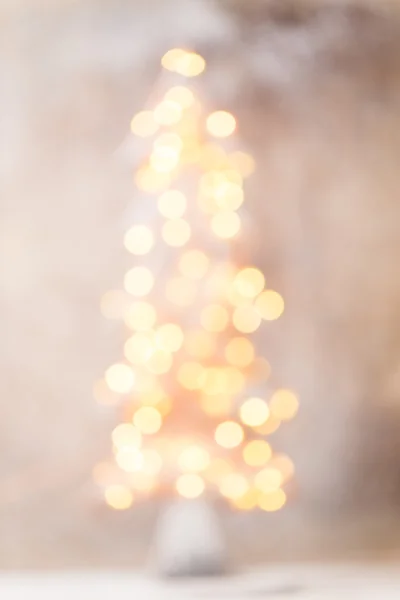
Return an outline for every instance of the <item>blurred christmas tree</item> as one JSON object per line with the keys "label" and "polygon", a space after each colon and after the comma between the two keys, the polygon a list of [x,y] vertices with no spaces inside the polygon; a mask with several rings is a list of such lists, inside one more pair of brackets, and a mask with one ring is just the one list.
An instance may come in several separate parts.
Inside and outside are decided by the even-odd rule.
{"label": "blurred christmas tree", "polygon": [[264,321],[274,321],[283,314],[284,302],[280,294],[265,287],[265,275],[245,259],[246,236],[251,235],[251,219],[243,210],[244,197],[243,182],[256,169],[253,158],[238,148],[235,141],[236,118],[227,111],[207,112],[200,87],[192,83],[205,71],[205,60],[196,53],[175,49],[164,54],[162,66],[181,80],[158,95],[152,107],[137,114],[132,120],[131,129],[145,157],[134,174],[137,191],[134,221],[125,236],[125,247],[135,257],[133,267],[125,274],[124,291],[110,292],[102,299],[103,314],[112,318],[122,317],[130,334],[124,346],[124,359],[107,370],[103,381],[96,384],[96,395],[115,393],[123,403],[123,421],[111,434],[118,476],[113,465],[101,464],[94,471],[95,480],[103,486],[107,504],[116,509],[128,509],[136,499],[153,493],[196,498],[207,492],[217,491],[239,509],[248,510],[257,506],[266,511],[277,511],[285,505],[286,497],[283,487],[293,474],[293,465],[288,457],[275,454],[265,438],[279,427],[281,422],[292,419],[298,410],[298,400],[292,391],[284,389],[269,392],[266,383],[270,373],[269,363],[257,354],[254,336]]}

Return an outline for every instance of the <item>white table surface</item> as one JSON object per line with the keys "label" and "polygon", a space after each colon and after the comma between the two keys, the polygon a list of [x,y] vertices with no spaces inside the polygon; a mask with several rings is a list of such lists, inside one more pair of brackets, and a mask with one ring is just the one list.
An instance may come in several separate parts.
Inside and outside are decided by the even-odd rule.
{"label": "white table surface", "polygon": [[117,572],[65,573],[17,573],[0,575],[0,600],[164,600],[252,600],[365,600],[400,600],[400,565],[387,567],[370,565],[360,566],[344,566],[294,565],[281,567],[266,567],[253,572],[220,579],[196,581],[164,582],[143,575]]}

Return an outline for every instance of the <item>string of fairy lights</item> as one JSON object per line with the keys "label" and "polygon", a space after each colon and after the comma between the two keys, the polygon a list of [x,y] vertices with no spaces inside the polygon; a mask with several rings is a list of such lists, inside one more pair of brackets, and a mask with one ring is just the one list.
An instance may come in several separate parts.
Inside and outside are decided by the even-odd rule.
{"label": "string of fairy lights", "polygon": [[162,67],[181,79],[178,84],[163,91],[154,106],[135,115],[131,123],[131,133],[149,151],[133,176],[141,209],[137,215],[152,214],[150,221],[137,218],[125,234],[124,245],[134,261],[124,278],[124,289],[104,294],[101,305],[104,317],[123,320],[128,333],[122,360],[108,368],[103,379],[95,384],[94,395],[101,404],[121,405],[122,421],[112,432],[113,460],[96,465],[93,475],[109,506],[118,510],[128,509],[138,500],[151,494],[176,494],[189,499],[217,491],[239,510],[249,510],[257,507],[273,513],[286,504],[285,485],[294,475],[293,462],[285,455],[275,453],[266,438],[298,413],[298,400],[293,390],[269,388],[270,367],[265,358],[258,356],[253,338],[263,323],[278,320],[284,312],[284,300],[277,291],[267,288],[264,274],[253,265],[239,265],[232,259],[231,248],[243,234],[244,181],[256,169],[253,157],[235,147],[236,118],[228,111],[207,112],[193,81],[205,71],[206,62],[198,53],[173,48],[162,57]]}

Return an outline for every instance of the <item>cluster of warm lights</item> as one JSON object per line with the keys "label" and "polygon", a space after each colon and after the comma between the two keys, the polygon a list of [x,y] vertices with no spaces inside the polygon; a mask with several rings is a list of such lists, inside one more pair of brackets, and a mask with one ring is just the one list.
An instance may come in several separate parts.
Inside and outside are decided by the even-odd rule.
{"label": "cluster of warm lights", "polygon": [[[135,184],[145,197],[144,201],[159,217],[151,223],[136,222],[125,232],[124,245],[135,261],[124,277],[124,290],[108,292],[102,299],[102,312],[107,318],[124,320],[128,333],[124,348],[124,359],[108,368],[104,377],[95,387],[96,398],[103,404],[115,404],[121,398],[124,405],[124,422],[116,427],[111,435],[115,461],[97,466],[93,477],[104,489],[106,502],[117,511],[129,508],[137,496],[153,491],[161,482],[184,498],[196,498],[212,487],[241,511],[257,507],[270,512],[280,510],[287,500],[282,487],[293,475],[293,465],[288,457],[274,453],[270,445],[263,437],[277,430],[281,423],[294,418],[298,409],[298,399],[291,390],[279,389],[267,394],[249,394],[245,391],[251,386],[263,389],[270,374],[269,362],[257,355],[255,344],[247,336],[257,331],[263,322],[276,320],[284,313],[284,301],[279,293],[266,287],[265,275],[253,265],[239,267],[227,260],[215,260],[211,247],[226,256],[227,243],[241,234],[242,224],[240,213],[245,199],[243,182],[255,169],[254,158],[242,151],[226,151],[220,141],[231,137],[238,127],[235,117],[227,111],[205,112],[194,89],[182,83],[167,90],[152,109],[139,112],[131,121],[131,131],[137,137],[146,138],[150,149],[148,156],[135,172]],[[205,60],[195,52],[173,49],[162,57],[163,68],[185,78],[195,78],[206,69]]]}

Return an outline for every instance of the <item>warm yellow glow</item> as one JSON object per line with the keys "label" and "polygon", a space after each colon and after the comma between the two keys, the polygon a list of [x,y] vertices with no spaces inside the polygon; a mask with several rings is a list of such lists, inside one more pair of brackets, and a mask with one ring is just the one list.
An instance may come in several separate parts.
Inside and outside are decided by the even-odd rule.
{"label": "warm yellow glow", "polygon": [[171,369],[173,362],[173,358],[170,352],[163,350],[156,350],[149,358],[146,363],[146,365],[150,372],[159,375],[166,373]]}
{"label": "warm yellow glow", "polygon": [[290,420],[295,417],[298,411],[299,407],[299,402],[295,393],[290,390],[286,389],[278,389],[273,395],[270,400],[270,409],[273,416],[278,419],[282,421]]}
{"label": "warm yellow glow", "polygon": [[172,133],[164,133],[157,137],[157,138],[154,142],[154,148],[157,153],[160,150],[169,150],[178,155],[181,151],[183,147],[183,141],[181,137],[176,133],[170,132]]}
{"label": "warm yellow glow", "polygon": [[172,171],[176,168],[179,163],[180,156],[178,151],[173,148],[169,147],[156,147],[150,157],[150,164],[153,169],[157,172],[164,173],[168,173]]}
{"label": "warm yellow glow", "polygon": [[168,323],[158,328],[156,335],[156,341],[158,346],[163,350],[169,352],[177,352],[182,346],[184,339],[184,335],[182,329],[177,325],[172,323]]}
{"label": "warm yellow glow", "polygon": [[166,244],[167,244],[173,247],[180,247],[185,245],[189,240],[191,236],[191,230],[190,226],[188,222],[182,219],[173,220],[167,221],[164,225],[162,229],[162,236]]}
{"label": "warm yellow glow", "polygon": [[284,300],[280,294],[272,290],[266,290],[258,296],[255,302],[255,306],[258,311],[263,319],[269,321],[277,320],[284,312]]}
{"label": "warm yellow glow", "polygon": [[278,490],[283,483],[282,476],[278,469],[271,467],[266,467],[266,468],[257,473],[255,477],[254,481],[256,488],[263,492],[267,494],[274,491]]}
{"label": "warm yellow glow", "polygon": [[234,211],[240,208],[243,203],[244,199],[244,195],[243,191],[241,187],[235,183],[228,182],[224,182],[217,187],[214,192],[214,197],[217,205],[220,209],[228,211]]}
{"label": "warm yellow glow", "polygon": [[251,306],[243,306],[235,309],[232,320],[235,327],[239,332],[244,333],[252,333],[258,329],[261,323],[261,318],[254,308]]}
{"label": "warm yellow glow", "polygon": [[170,302],[180,307],[187,307],[195,302],[197,291],[197,287],[195,282],[184,277],[175,277],[167,282],[165,294],[167,299]]}
{"label": "warm yellow glow", "polygon": [[142,111],[133,117],[131,124],[131,129],[132,133],[140,137],[149,137],[154,135],[157,131],[159,127],[155,120],[152,111]]}
{"label": "warm yellow glow", "polygon": [[268,419],[264,424],[259,427],[256,427],[255,430],[258,433],[262,435],[269,435],[273,433],[278,430],[282,422],[271,415],[270,415]]}
{"label": "warm yellow glow", "polygon": [[148,268],[144,267],[135,267],[126,273],[124,280],[124,284],[126,291],[132,295],[139,297],[147,296],[152,289],[154,285],[154,278],[152,272]]}
{"label": "warm yellow glow", "polygon": [[270,412],[268,406],[266,402],[260,398],[253,397],[245,401],[240,408],[240,416],[243,423],[249,426],[254,427],[261,426],[268,419]]}
{"label": "warm yellow glow", "polygon": [[132,424],[124,423],[119,425],[113,430],[112,435],[112,440],[115,447],[119,449],[123,447],[127,447],[131,448],[136,449],[140,448],[141,444],[141,434]]}
{"label": "warm yellow glow", "polygon": [[174,48],[165,53],[161,59],[161,63],[164,68],[171,71],[176,71],[177,65],[186,57],[187,51],[183,49],[179,48]]}
{"label": "warm yellow glow", "polygon": [[121,399],[119,395],[111,390],[104,379],[101,379],[94,383],[93,390],[93,394],[95,399],[99,404],[106,405],[114,405],[120,402]]}
{"label": "warm yellow glow", "polygon": [[204,367],[200,363],[194,362],[184,362],[179,368],[177,378],[179,382],[185,389],[192,390],[200,389],[202,385],[204,373]]}
{"label": "warm yellow glow", "polygon": [[177,190],[170,190],[163,193],[158,200],[158,207],[159,211],[162,215],[168,219],[180,219],[184,214],[186,210],[187,204],[187,200],[183,193]]}
{"label": "warm yellow glow", "polygon": [[145,406],[138,409],[135,413],[133,419],[134,424],[142,434],[149,435],[157,433],[160,429],[162,425],[162,416],[156,408],[149,406]]}
{"label": "warm yellow glow", "polygon": [[233,463],[222,458],[217,458],[212,460],[204,475],[207,480],[214,484],[218,485],[223,477],[233,472],[234,472],[235,467]]}
{"label": "warm yellow glow", "polygon": [[222,169],[228,167],[228,158],[226,153],[223,148],[216,144],[209,143],[202,146],[202,154],[200,158],[200,162],[199,166],[206,171],[209,170]]}
{"label": "warm yellow glow", "polygon": [[184,449],[179,457],[178,463],[182,471],[195,473],[203,471],[209,466],[210,462],[210,457],[209,453],[205,448],[196,445],[192,445]]}
{"label": "warm yellow glow", "polygon": [[270,462],[270,466],[274,467],[274,468],[278,469],[281,474],[283,483],[287,482],[289,480],[293,477],[295,470],[294,464],[289,457],[284,454],[274,454]]}
{"label": "warm yellow glow", "polygon": [[104,317],[110,319],[120,319],[124,316],[126,308],[128,304],[129,298],[123,291],[116,290],[112,290],[104,294],[101,300],[101,311]]}
{"label": "warm yellow glow", "polygon": [[200,403],[201,407],[205,414],[215,417],[220,417],[231,414],[232,409],[232,405],[233,403],[232,396],[225,394],[215,395],[211,395],[203,394],[200,398]]}
{"label": "warm yellow glow", "polygon": [[230,283],[224,291],[224,292],[229,303],[235,307],[250,306],[252,305],[252,299],[248,297],[241,295],[234,285]]}
{"label": "warm yellow glow", "polygon": [[172,49],[165,54],[162,59],[162,66],[169,71],[173,71],[187,77],[194,77],[200,75],[205,70],[206,66],[205,59],[195,52],[189,52],[182,49]]}
{"label": "warm yellow glow", "polygon": [[125,235],[124,242],[126,249],[130,252],[135,255],[144,255],[148,253],[152,248],[154,244],[154,237],[152,231],[147,227],[143,225],[137,225],[129,229]]}
{"label": "warm yellow glow", "polygon": [[202,310],[201,315],[201,323],[205,330],[211,332],[221,332],[226,329],[229,321],[229,313],[223,306],[215,304],[208,306]]}
{"label": "warm yellow glow", "polygon": [[270,445],[266,441],[262,440],[255,440],[250,442],[244,447],[243,452],[243,457],[246,464],[253,467],[259,467],[265,465],[270,459],[272,455],[272,451]]}
{"label": "warm yellow glow", "polygon": [[153,491],[157,484],[157,480],[154,475],[142,471],[138,471],[129,476],[129,483],[130,487],[137,491],[141,492],[145,494]]}
{"label": "warm yellow glow", "polygon": [[157,316],[155,309],[150,303],[144,302],[134,302],[129,308],[125,316],[125,323],[130,328],[137,331],[143,331],[150,330],[155,324]]}
{"label": "warm yellow glow", "polygon": [[176,482],[176,487],[178,494],[185,498],[192,499],[199,497],[203,493],[205,489],[205,485],[204,481],[200,476],[196,474],[184,474],[179,477]]}
{"label": "warm yellow glow", "polygon": [[239,510],[248,511],[254,509],[257,505],[259,495],[258,491],[254,489],[250,489],[246,494],[238,498],[232,499],[233,506]]}
{"label": "warm yellow glow", "polygon": [[238,369],[233,367],[228,367],[223,370],[226,382],[225,387],[225,391],[233,395],[237,395],[243,391],[246,385],[246,378],[242,372]]}
{"label": "warm yellow glow", "polygon": [[147,333],[137,333],[128,339],[124,346],[124,354],[127,360],[132,364],[137,365],[144,364],[151,356],[154,350],[154,334],[145,332]]}
{"label": "warm yellow glow", "polygon": [[243,177],[247,177],[251,175],[255,170],[255,162],[252,156],[244,152],[237,151],[230,155],[229,154],[229,159],[232,166],[240,172]]}
{"label": "warm yellow glow", "polygon": [[225,394],[227,385],[226,375],[224,369],[220,368],[213,368],[206,368],[202,378],[201,387],[204,393],[208,395],[218,395]]}
{"label": "warm yellow glow", "polygon": [[122,447],[116,452],[115,459],[117,464],[124,472],[132,473],[141,469],[143,465],[143,459],[142,455],[140,451],[134,448],[128,447]]}
{"label": "warm yellow glow", "polygon": [[113,485],[108,487],[107,487],[104,493],[106,502],[110,507],[116,510],[125,510],[131,507],[133,503],[133,495],[131,491],[126,487],[122,485]]}
{"label": "warm yellow glow", "polygon": [[263,382],[269,379],[271,372],[271,367],[269,363],[265,358],[261,357],[257,357],[253,362],[250,370],[249,377],[252,381],[259,382]]}
{"label": "warm yellow glow", "polygon": [[234,132],[236,128],[236,122],[235,118],[231,113],[224,111],[218,111],[213,113],[207,118],[206,125],[208,132],[215,137],[222,138],[230,136]]}
{"label": "warm yellow glow", "polygon": [[167,126],[171,126],[177,124],[180,120],[182,116],[182,107],[176,102],[169,100],[165,100],[156,106],[154,113],[154,118],[156,122],[160,125]]}
{"label": "warm yellow glow", "polygon": [[253,298],[259,294],[263,290],[265,283],[265,278],[261,271],[253,267],[249,267],[241,270],[236,276],[234,282],[234,286],[241,296]]}
{"label": "warm yellow glow", "polygon": [[135,392],[139,394],[147,394],[157,389],[158,385],[157,377],[156,379],[153,374],[147,373],[142,370],[139,370],[135,383]]}
{"label": "warm yellow glow", "polygon": [[105,379],[107,384],[111,390],[118,393],[123,394],[130,392],[133,387],[135,381],[135,377],[134,373],[131,368],[127,365],[123,364],[115,364],[108,368],[105,374]]}
{"label": "warm yellow glow", "polygon": [[226,211],[221,211],[215,215],[212,219],[211,224],[211,228],[215,235],[223,239],[229,239],[235,237],[239,233],[241,226],[241,222],[239,217],[236,212]]}
{"label": "warm yellow glow", "polygon": [[222,479],[219,488],[222,495],[230,499],[235,499],[239,498],[243,496],[247,493],[249,489],[249,485],[247,479],[242,475],[238,473],[230,473],[232,474],[225,475]]}
{"label": "warm yellow glow", "polygon": [[202,330],[195,330],[193,331],[189,331],[186,335],[185,344],[185,348],[189,355],[199,359],[210,358],[216,353],[216,340],[214,336]]}
{"label": "warm yellow glow", "polygon": [[242,337],[235,337],[228,343],[225,349],[225,356],[227,361],[231,364],[237,367],[246,367],[254,360],[255,352],[253,344],[246,338]]}
{"label": "warm yellow glow", "polygon": [[182,86],[174,86],[166,93],[165,98],[172,101],[177,103],[183,108],[187,108],[193,105],[195,99],[193,92],[189,88]]}
{"label": "warm yellow glow", "polygon": [[159,453],[155,450],[147,449],[142,452],[142,469],[146,474],[155,476],[159,474],[163,466],[163,462],[162,458]]}
{"label": "warm yellow glow", "polygon": [[283,508],[286,503],[286,495],[283,490],[280,489],[266,494],[259,495],[258,500],[258,506],[263,510],[269,512],[275,512]]}
{"label": "warm yellow glow", "polygon": [[160,192],[166,188],[170,185],[171,177],[168,172],[158,172],[151,168],[146,166],[139,169],[136,174],[135,178],[135,182],[138,188],[142,191],[148,193],[156,193]]}
{"label": "warm yellow glow", "polygon": [[217,443],[221,446],[225,448],[233,448],[239,446],[242,442],[244,438],[244,433],[242,427],[237,423],[233,421],[227,421],[220,424],[217,428],[215,432],[215,439]]}
{"label": "warm yellow glow", "polygon": [[181,258],[179,262],[179,268],[182,275],[191,279],[197,280],[203,278],[206,274],[210,263],[209,259],[205,253],[199,250],[191,250],[184,253]]}
{"label": "warm yellow glow", "polygon": [[165,396],[158,404],[157,402],[157,409],[163,417],[167,416],[172,411],[173,405],[172,400],[169,398]]}

